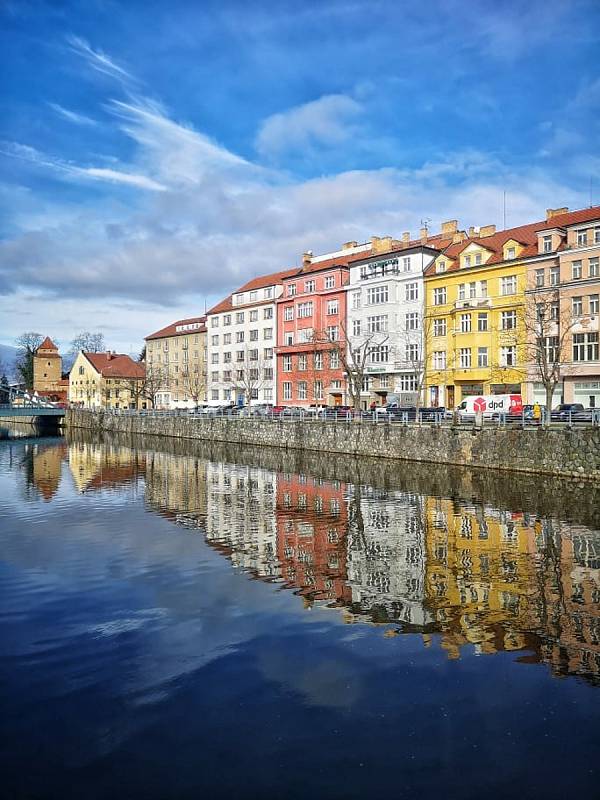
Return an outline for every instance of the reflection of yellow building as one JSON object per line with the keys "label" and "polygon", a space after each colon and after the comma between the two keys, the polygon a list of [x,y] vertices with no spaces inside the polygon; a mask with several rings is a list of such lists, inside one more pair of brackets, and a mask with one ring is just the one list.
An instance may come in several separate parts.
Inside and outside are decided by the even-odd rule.
{"label": "reflection of yellow building", "polygon": [[66,445],[53,445],[48,447],[40,446],[36,446],[33,452],[32,460],[33,482],[40,492],[45,501],[49,501],[57,493],[61,478],[62,463],[66,455]]}
{"label": "reflection of yellow building", "polygon": [[177,522],[188,527],[197,527],[205,524],[207,508],[206,461],[193,456],[174,455],[162,452],[152,452],[146,455],[146,499],[153,508],[166,516],[174,516]]}
{"label": "reflection of yellow building", "polygon": [[137,452],[125,447],[115,447],[104,444],[95,444],[81,441],[70,443],[69,448],[69,466],[76,488],[81,492],[96,489],[115,487],[134,483],[139,475],[145,471],[145,457]]}
{"label": "reflection of yellow building", "polygon": [[427,600],[443,632],[443,645],[452,657],[458,657],[460,646],[469,643],[476,645],[479,651],[489,653],[499,650],[521,649],[526,646],[525,632],[534,630],[538,596],[534,571],[534,530],[525,523],[523,516],[480,506],[457,505],[452,500],[428,497],[426,501],[427,536],[426,581]]}

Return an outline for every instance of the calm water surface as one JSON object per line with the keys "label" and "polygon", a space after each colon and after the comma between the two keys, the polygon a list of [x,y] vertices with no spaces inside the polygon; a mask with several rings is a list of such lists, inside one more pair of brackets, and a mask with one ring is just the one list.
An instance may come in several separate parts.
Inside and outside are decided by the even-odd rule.
{"label": "calm water surface", "polygon": [[3,798],[509,798],[599,798],[600,790],[600,497],[599,488],[517,476],[494,476],[420,465],[359,462],[271,451],[202,449],[201,445],[145,440],[95,440],[82,434],[72,439],[17,438],[0,442],[0,760]]}

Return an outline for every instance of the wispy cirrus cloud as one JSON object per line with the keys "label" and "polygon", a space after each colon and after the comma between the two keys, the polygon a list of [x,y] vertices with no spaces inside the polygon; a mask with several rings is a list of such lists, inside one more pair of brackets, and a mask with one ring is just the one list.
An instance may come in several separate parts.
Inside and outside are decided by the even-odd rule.
{"label": "wispy cirrus cloud", "polygon": [[57,103],[49,102],[48,105],[61,117],[77,125],[86,126],[95,126],[99,123],[90,117],[85,115],[65,108]]}
{"label": "wispy cirrus cloud", "polygon": [[68,45],[73,52],[84,59],[92,69],[116,80],[123,84],[130,86],[137,83],[137,79],[128,71],[105,53],[99,49],[95,50],[84,38],[71,34],[66,37]]}

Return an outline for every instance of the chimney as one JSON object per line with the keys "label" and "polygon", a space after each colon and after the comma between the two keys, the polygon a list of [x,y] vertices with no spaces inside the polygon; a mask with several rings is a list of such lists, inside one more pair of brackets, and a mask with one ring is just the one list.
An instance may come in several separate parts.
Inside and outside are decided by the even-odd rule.
{"label": "chimney", "polygon": [[452,239],[452,243],[459,243],[463,241],[467,238],[466,235],[464,231],[458,231],[453,235]]}
{"label": "chimney", "polygon": [[422,243],[426,242],[428,238],[428,228],[423,226],[420,230],[420,239]]}
{"label": "chimney", "polygon": [[108,362],[112,357],[112,354],[110,350],[106,352]]}
{"label": "chimney", "polygon": [[313,251],[309,250],[303,253],[302,261],[303,267],[305,267],[311,264],[313,255]]}
{"label": "chimney", "polygon": [[457,232],[458,228],[458,220],[451,220],[442,222],[441,228],[441,232],[443,236],[451,236]]}
{"label": "chimney", "polygon": [[550,209],[546,209],[546,221],[550,220],[554,217],[568,212],[569,211],[568,207],[560,207],[562,208]]}
{"label": "chimney", "polygon": [[470,226],[468,234],[469,238],[476,238],[479,234],[479,227],[474,226]]}
{"label": "chimney", "polygon": [[482,238],[488,237],[494,235],[496,231],[496,226],[494,225],[481,226],[479,233],[479,237]]}
{"label": "chimney", "polygon": [[342,244],[342,250],[348,250],[358,246],[358,242],[356,241],[349,241]]}
{"label": "chimney", "polygon": [[402,240],[403,244],[408,245],[410,242],[410,232],[403,232],[402,236]]}

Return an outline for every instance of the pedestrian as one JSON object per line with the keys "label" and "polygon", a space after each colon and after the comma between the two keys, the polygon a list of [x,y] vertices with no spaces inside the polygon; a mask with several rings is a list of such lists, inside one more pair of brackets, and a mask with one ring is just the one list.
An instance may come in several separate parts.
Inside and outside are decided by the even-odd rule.
{"label": "pedestrian", "polygon": [[540,420],[541,418],[541,408],[538,402],[535,402],[533,406],[533,418],[536,422]]}

